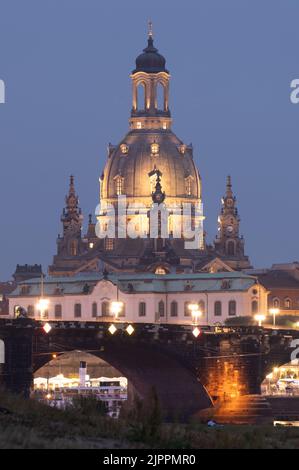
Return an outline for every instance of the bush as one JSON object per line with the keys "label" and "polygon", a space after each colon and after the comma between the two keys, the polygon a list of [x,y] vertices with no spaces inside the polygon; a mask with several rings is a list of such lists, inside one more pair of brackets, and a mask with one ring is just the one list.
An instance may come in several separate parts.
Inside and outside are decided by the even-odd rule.
{"label": "bush", "polygon": [[252,316],[239,316],[237,317],[232,317],[225,320],[225,325],[228,326],[252,326],[256,325],[256,322]]}

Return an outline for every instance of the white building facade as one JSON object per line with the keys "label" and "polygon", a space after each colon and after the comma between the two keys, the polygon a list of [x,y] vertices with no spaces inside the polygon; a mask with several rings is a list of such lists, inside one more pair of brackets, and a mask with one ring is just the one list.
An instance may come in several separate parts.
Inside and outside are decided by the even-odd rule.
{"label": "white building facade", "polygon": [[47,299],[48,306],[44,311],[40,311],[38,305],[41,298],[41,281],[37,279],[29,280],[19,285],[15,291],[10,295],[9,304],[9,317],[14,318],[20,307],[25,309],[29,317],[39,320],[58,321],[75,321],[90,322],[97,321],[110,322],[114,319],[113,302],[120,302],[121,309],[118,315],[120,321],[134,323],[167,323],[184,325],[194,322],[190,305],[197,305],[199,313],[197,320],[198,325],[211,325],[224,324],[228,318],[254,315],[258,313],[265,314],[267,310],[267,291],[258,281],[256,277],[238,272],[225,273],[171,274],[159,275],[150,273],[144,274],[133,273],[104,275],[99,273],[84,273],[80,275],[65,278],[59,277],[51,277],[43,281],[43,299]]}

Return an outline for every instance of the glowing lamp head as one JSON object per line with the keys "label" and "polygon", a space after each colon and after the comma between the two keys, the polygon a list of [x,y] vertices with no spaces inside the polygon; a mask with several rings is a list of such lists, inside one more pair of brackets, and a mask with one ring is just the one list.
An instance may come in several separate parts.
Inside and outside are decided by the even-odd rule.
{"label": "glowing lamp head", "polygon": [[259,326],[262,326],[262,324],[265,320],[266,319],[265,315],[261,314],[256,314],[255,317],[254,317],[257,322],[258,322]]}
{"label": "glowing lamp head", "polygon": [[281,311],[277,308],[270,308],[269,311],[270,314],[273,315],[278,315],[280,312]]}
{"label": "glowing lamp head", "polygon": [[111,312],[114,316],[116,318],[118,317],[121,312],[123,308],[123,302],[117,301],[113,301],[110,308]]}

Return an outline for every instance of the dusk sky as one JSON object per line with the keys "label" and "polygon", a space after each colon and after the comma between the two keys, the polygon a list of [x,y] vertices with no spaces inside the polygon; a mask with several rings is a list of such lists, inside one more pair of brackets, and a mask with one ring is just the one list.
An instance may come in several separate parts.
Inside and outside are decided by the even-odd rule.
{"label": "dusk sky", "polygon": [[76,185],[86,222],[98,203],[98,181],[106,159],[108,142],[117,144],[128,130],[128,119],[131,107],[131,85],[129,75],[134,67],[136,57],[146,45],[148,18],[153,21],[155,45],[166,58],[171,77],[170,105],[173,119],[173,130],[186,144],[193,143],[195,159],[203,181],[203,200],[208,241],[212,241],[217,231],[217,218],[227,175],[231,174],[241,219],[241,231],[246,241],[245,250],[256,267],[269,266],[273,263],[299,260],[299,106],[290,102],[290,82],[299,78],[299,0],[162,0],[141,1],[131,0],[0,0],[0,77],[6,84],[6,104],[0,104],[0,148],[1,170],[0,198],[1,216],[0,249],[0,280],[8,280],[18,264],[42,263],[45,272],[56,251],[56,238],[61,229],[60,218],[70,175],[75,174]]}

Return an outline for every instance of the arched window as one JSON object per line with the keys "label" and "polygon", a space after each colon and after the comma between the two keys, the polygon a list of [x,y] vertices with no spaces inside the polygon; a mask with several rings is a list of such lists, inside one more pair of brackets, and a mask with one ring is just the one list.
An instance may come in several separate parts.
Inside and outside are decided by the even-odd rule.
{"label": "arched window", "polygon": [[27,313],[29,317],[34,317],[35,314],[35,310],[33,305],[29,305],[27,308]]}
{"label": "arched window", "polygon": [[166,268],[161,267],[157,267],[155,271],[155,274],[162,275],[166,275],[167,273],[165,269]]}
{"label": "arched window", "polygon": [[82,310],[81,305],[80,303],[76,303],[74,306],[74,317],[77,318],[81,318]]}
{"label": "arched window", "polygon": [[290,298],[286,298],[284,301],[284,307],[287,309],[291,309],[291,302]]}
{"label": "arched window", "polygon": [[62,305],[60,304],[56,304],[54,308],[54,313],[55,319],[59,319],[62,318]]}
{"label": "arched window", "polygon": [[157,85],[157,109],[160,110],[164,111],[165,109],[165,91],[164,86],[163,84],[159,82]]}
{"label": "arched window", "polygon": [[101,305],[101,313],[103,317],[111,315],[110,314],[110,305],[108,301],[103,301]]}
{"label": "arched window", "polygon": [[98,313],[98,307],[96,302],[93,302],[92,305],[92,317],[95,318],[97,317]]}
{"label": "arched window", "polygon": [[172,301],[171,303],[171,307],[170,312],[171,317],[177,317],[178,315],[178,305],[176,301]]}
{"label": "arched window", "polygon": [[279,298],[274,298],[273,301],[273,307],[275,308],[279,308],[280,306],[280,302]]}
{"label": "arched window", "polygon": [[227,247],[227,254],[230,256],[235,256],[235,242],[231,240],[229,242],[228,240]]}
{"label": "arched window", "polygon": [[146,303],[144,301],[140,301],[142,302],[139,302],[139,316],[142,317],[146,316]]}
{"label": "arched window", "polygon": [[186,178],[185,179],[186,195],[191,196],[192,194],[192,176],[189,176]]}
{"label": "arched window", "polygon": [[139,83],[137,87],[137,109],[140,110],[144,110],[145,108],[145,84],[143,83]]}
{"label": "arched window", "polygon": [[234,300],[230,300],[229,303],[228,308],[228,312],[229,316],[236,316],[237,312],[237,310],[236,301]]}
{"label": "arched window", "polygon": [[120,176],[117,176],[114,181],[115,181],[115,191],[116,195],[122,195],[123,193],[123,186],[124,178]]}
{"label": "arched window", "polygon": [[164,301],[160,300],[162,301],[159,301],[158,308],[159,315],[160,317],[164,317],[165,313],[165,306]]}
{"label": "arched window", "polygon": [[184,316],[191,316],[191,312],[189,307],[190,303],[191,302],[185,302],[184,307]]}
{"label": "arched window", "polygon": [[259,309],[259,305],[257,300],[253,300],[252,303],[252,314],[257,314]]}
{"label": "arched window", "polygon": [[222,305],[221,301],[215,301],[214,306],[214,316],[222,316]]}

